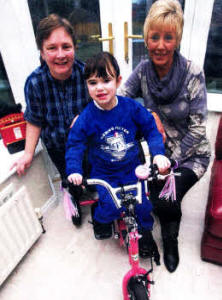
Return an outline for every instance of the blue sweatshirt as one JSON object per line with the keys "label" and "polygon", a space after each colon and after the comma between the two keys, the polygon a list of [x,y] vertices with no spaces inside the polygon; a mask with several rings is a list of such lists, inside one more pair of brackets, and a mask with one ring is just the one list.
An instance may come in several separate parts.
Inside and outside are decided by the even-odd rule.
{"label": "blue sweatshirt", "polygon": [[152,156],[165,153],[162,136],[157,129],[155,121],[151,113],[139,103],[129,98],[118,96],[118,103],[112,110],[102,110],[95,106],[94,102],[90,102],[78,118],[75,124],[70,131],[66,147],[66,168],[67,176],[73,173],[78,173],[82,174],[82,162],[85,149],[88,148],[89,154],[89,162],[92,167],[91,176],[102,174],[112,175],[124,170],[128,172],[133,168],[140,163],[139,158],[139,148],[137,136],[139,134],[144,137],[148,144],[150,152]]}

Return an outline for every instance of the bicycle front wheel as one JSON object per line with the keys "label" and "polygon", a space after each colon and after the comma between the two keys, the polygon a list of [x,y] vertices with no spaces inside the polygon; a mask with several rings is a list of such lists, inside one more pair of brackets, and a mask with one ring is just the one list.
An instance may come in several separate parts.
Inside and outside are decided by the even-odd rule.
{"label": "bicycle front wheel", "polygon": [[132,300],[149,300],[148,293],[147,289],[142,281],[139,281],[134,278],[130,280],[128,284],[128,290]]}

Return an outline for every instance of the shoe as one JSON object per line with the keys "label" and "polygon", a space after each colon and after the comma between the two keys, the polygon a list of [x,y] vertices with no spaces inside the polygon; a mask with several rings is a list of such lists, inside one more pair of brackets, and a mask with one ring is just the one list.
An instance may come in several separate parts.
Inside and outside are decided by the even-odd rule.
{"label": "shoe", "polygon": [[112,237],[112,223],[100,223],[94,220],[93,221],[93,227],[95,238],[99,240],[107,239],[111,237]]}
{"label": "shoe", "polygon": [[166,240],[165,239],[163,240],[164,256],[164,263],[168,271],[171,273],[175,271],[179,263],[179,258],[178,243],[177,239],[170,238]]}
{"label": "shoe", "polygon": [[99,240],[107,239],[111,237],[112,237],[112,222],[110,223],[101,223],[94,220],[94,212],[97,205],[98,207],[98,203],[97,202],[93,204],[92,203],[91,210],[91,214],[93,227],[94,233],[95,238]]}
{"label": "shoe", "polygon": [[171,273],[175,271],[179,263],[179,257],[178,242],[179,222],[169,222],[167,223],[161,224],[161,228],[163,241],[164,259],[164,263],[168,271]]}
{"label": "shoe", "polygon": [[160,257],[157,245],[153,238],[152,233],[150,230],[144,230],[144,229],[140,232],[142,235],[142,236],[139,240],[139,254],[141,258],[147,258],[154,257],[154,261],[155,261],[157,265],[160,265]]}

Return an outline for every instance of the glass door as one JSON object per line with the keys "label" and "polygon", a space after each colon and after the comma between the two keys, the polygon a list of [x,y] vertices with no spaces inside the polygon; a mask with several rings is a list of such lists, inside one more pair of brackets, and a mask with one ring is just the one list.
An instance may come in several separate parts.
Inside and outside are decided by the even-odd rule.
{"label": "glass door", "polygon": [[133,54],[132,52],[133,58],[132,56],[133,64],[133,69],[135,68],[142,59],[144,59],[148,58],[148,53],[146,48],[145,45],[143,37],[143,25],[148,11],[153,1],[151,0],[132,0],[132,32],[133,36],[132,43],[132,48]]}
{"label": "glass door", "polygon": [[[114,0],[110,1],[104,0],[28,0],[29,8],[31,13],[34,30],[41,19],[51,13],[56,13],[69,19],[74,26],[77,38],[77,49],[76,57],[83,61],[92,55],[102,50],[109,51],[115,55],[120,66],[123,82],[127,79],[132,71],[141,60],[148,58],[148,52],[144,45],[143,34],[143,25],[147,14],[151,6],[155,0]],[[220,0],[207,0],[204,6],[201,0],[191,1],[179,0],[184,11],[184,17],[185,21],[180,50],[185,57],[192,60],[201,67],[204,67],[205,54],[207,49],[207,60],[205,64],[205,69],[207,74],[210,79],[207,78],[208,88],[214,89],[221,92],[221,76],[216,80],[212,79],[211,72],[209,77],[209,59],[212,51],[207,45],[208,33],[211,24],[212,30],[212,40],[218,40],[215,28],[220,29],[221,23],[219,17],[221,10]],[[211,21],[211,17],[214,3],[215,17]],[[217,48],[219,47],[217,42]]]}
{"label": "glass door", "polygon": [[33,27],[35,33],[38,24],[41,19],[50,14],[55,13],[59,15],[68,19],[73,26],[75,31],[77,42],[76,57],[81,60],[84,61],[91,56],[96,53],[102,50],[102,44],[98,38],[101,37],[100,13],[99,4],[99,0],[56,0],[28,0],[28,3],[32,19]]}
{"label": "glass door", "polygon": [[[51,13],[55,13],[70,20],[74,27],[77,39],[77,44],[76,57],[84,62],[89,57],[96,53],[103,50],[113,53],[117,59],[120,66],[121,72],[124,80],[128,77],[132,70],[132,46],[130,38],[127,48],[127,54],[129,58],[126,57],[126,48],[124,44],[125,22],[129,26],[131,35],[132,19],[132,0],[113,0],[111,1],[103,0],[39,0],[28,0],[29,8],[32,20],[33,27],[35,33],[38,24],[40,20]],[[141,21],[141,31],[142,29],[142,20]],[[137,48],[136,41],[135,44]]]}

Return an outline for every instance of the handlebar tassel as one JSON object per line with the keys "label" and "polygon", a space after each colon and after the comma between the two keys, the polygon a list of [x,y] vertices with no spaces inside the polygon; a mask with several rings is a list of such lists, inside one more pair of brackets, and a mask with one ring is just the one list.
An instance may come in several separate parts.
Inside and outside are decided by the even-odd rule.
{"label": "handlebar tassel", "polygon": [[66,189],[62,188],[63,194],[64,194],[63,199],[63,203],[65,214],[66,219],[70,221],[72,220],[72,216],[74,216],[78,217],[79,215],[77,208],[73,203],[71,199],[71,195],[70,194]]}
{"label": "handlebar tassel", "polygon": [[167,200],[167,201],[171,198],[172,201],[176,201],[176,193],[175,178],[174,174],[170,174],[167,178],[166,182],[162,190],[159,195],[160,198],[163,198]]}

